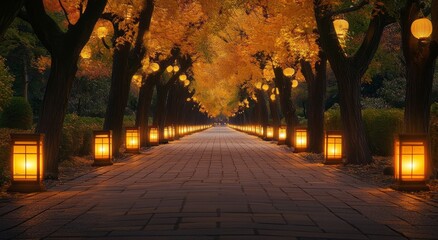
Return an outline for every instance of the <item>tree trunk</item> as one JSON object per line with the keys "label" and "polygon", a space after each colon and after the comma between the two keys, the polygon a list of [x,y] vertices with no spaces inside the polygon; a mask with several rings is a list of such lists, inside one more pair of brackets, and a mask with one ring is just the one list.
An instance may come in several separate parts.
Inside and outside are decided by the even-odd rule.
{"label": "tree trunk", "polygon": [[356,53],[352,56],[347,56],[341,46],[334,29],[333,22],[333,14],[331,5],[322,0],[314,0],[314,8],[318,31],[320,36],[320,46],[325,53],[337,80],[339,93],[339,102],[341,110],[341,116],[347,156],[347,163],[356,164],[368,164],[372,162],[372,157],[365,134],[364,125],[362,120],[360,100],[361,96],[360,92],[361,78],[366,71],[377,49],[385,26],[391,22],[386,15],[382,5],[375,5],[369,25],[362,42]]}
{"label": "tree trunk", "polygon": [[126,106],[128,101],[131,79],[127,78],[128,74],[128,60],[131,47],[131,43],[125,42],[116,49],[114,49],[111,84],[108,103],[107,106],[104,123],[104,130],[112,130],[113,150],[113,156],[118,156],[120,153],[119,149],[122,144],[123,132],[122,134],[123,120]]}
{"label": "tree trunk", "polygon": [[320,58],[315,65],[315,69],[316,73],[313,74],[312,68],[309,62],[303,60],[301,61],[302,71],[308,86],[308,109],[307,113],[308,117],[308,142],[309,140],[308,149],[309,152],[319,153],[323,153],[324,129],[324,104],[326,92],[326,65],[327,60],[324,53],[320,52],[319,54]]}
{"label": "tree trunk", "polygon": [[160,76],[153,74],[155,75],[148,75],[142,86],[140,88],[137,108],[136,117],[136,127],[140,127],[140,138],[141,146],[144,147],[148,146],[148,140],[149,140],[148,136],[149,112],[152,100],[154,87],[156,86],[156,83]]}
{"label": "tree trunk", "polygon": [[274,101],[272,101],[269,97],[269,106],[271,114],[271,117],[273,121],[274,137],[275,140],[278,140],[278,135],[279,129],[280,123],[281,125],[280,115],[277,103],[278,99],[277,99]]}
{"label": "tree trunk", "polygon": [[417,3],[413,1],[407,1],[406,5],[401,11],[402,43],[403,52],[406,63],[406,81],[407,79],[405,106],[404,121],[404,132],[412,134],[428,133],[430,114],[431,94],[434,74],[435,62],[438,50],[438,33],[435,32],[438,30],[438,1],[432,1],[432,18],[434,29],[431,42],[415,39],[411,33],[411,25],[413,21],[417,19],[420,11],[421,11]]}
{"label": "tree trunk", "polygon": [[27,0],[25,3],[27,13],[33,29],[42,43],[51,54],[51,69],[45,92],[38,124],[36,128],[36,132],[45,134],[44,155],[45,177],[58,179],[58,156],[63,123],[68,101],[77,69],[77,63],[81,50],[91,36],[94,26],[105,7],[107,0],[88,1],[85,10],[76,23],[65,32],[62,31],[54,20],[46,14],[43,2],[42,0]]}
{"label": "tree trunk", "polygon": [[153,125],[158,127],[159,136],[160,142],[164,139],[164,129],[166,122],[167,110],[167,106],[168,94],[169,90],[166,84],[157,84],[157,105],[156,110],[153,121]]}

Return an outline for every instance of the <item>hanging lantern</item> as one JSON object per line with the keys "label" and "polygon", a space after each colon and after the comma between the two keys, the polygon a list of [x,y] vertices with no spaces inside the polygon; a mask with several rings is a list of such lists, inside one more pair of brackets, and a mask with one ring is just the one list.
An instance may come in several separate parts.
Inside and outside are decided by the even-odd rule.
{"label": "hanging lantern", "polygon": [[181,74],[180,76],[179,74],[179,79],[180,81],[184,81],[187,80],[187,76],[185,74]]}
{"label": "hanging lantern", "polygon": [[430,37],[432,33],[433,28],[432,23],[428,18],[419,18],[414,21],[411,26],[411,32],[415,38],[420,39],[426,39]]}
{"label": "hanging lantern", "polygon": [[169,65],[166,69],[167,72],[170,73],[172,72],[174,68],[172,67],[174,66]]}
{"label": "hanging lantern", "polygon": [[259,82],[255,83],[256,90],[257,89],[259,89],[259,91],[262,87],[262,83],[260,82]]}
{"label": "hanging lantern", "polygon": [[184,86],[186,87],[190,85],[190,81],[186,79],[185,81],[184,79]]}
{"label": "hanging lantern", "polygon": [[275,94],[271,94],[270,97],[271,101],[276,101],[276,95]]}
{"label": "hanging lantern", "polygon": [[263,83],[262,88],[264,91],[268,91],[269,89],[269,85],[268,84],[264,84]]}
{"label": "hanging lantern", "polygon": [[94,161],[93,165],[96,166],[112,165],[112,131],[108,130],[110,131],[95,131],[93,132],[94,138],[93,136],[94,156]]}
{"label": "hanging lantern", "polygon": [[81,51],[80,55],[83,59],[87,59],[91,58],[91,55],[92,51],[90,47],[88,46],[84,46],[82,50]]}
{"label": "hanging lantern", "polygon": [[178,72],[180,68],[178,67],[180,66],[175,65],[173,68],[174,73]]}
{"label": "hanging lantern", "polygon": [[292,77],[294,75],[295,71],[293,68],[288,67],[288,68],[283,69],[283,72],[284,76],[288,77]]}
{"label": "hanging lantern", "polygon": [[307,129],[305,128],[296,128],[294,132],[294,144],[295,152],[303,152],[307,151]]}
{"label": "hanging lantern", "polygon": [[296,88],[299,84],[298,80],[292,80],[292,88]]}
{"label": "hanging lantern", "polygon": [[140,132],[138,127],[126,127],[126,131],[125,146],[126,152],[131,153],[139,153],[140,149]]}
{"label": "hanging lantern", "polygon": [[36,192],[45,190],[43,183],[43,176],[44,168],[43,164],[44,160],[43,148],[44,142],[44,134],[11,134],[11,185],[8,189],[8,191],[17,192]]}
{"label": "hanging lantern", "polygon": [[159,145],[159,136],[158,127],[154,126],[150,126],[149,129],[149,143],[151,146],[155,146]]}
{"label": "hanging lantern", "polygon": [[406,191],[411,191],[430,190],[426,184],[427,177],[426,176],[427,170],[428,152],[427,135],[400,135],[395,139],[394,148],[395,148],[394,155],[394,171],[396,184],[393,188]]}
{"label": "hanging lantern", "polygon": [[278,136],[278,145],[280,145],[285,144],[286,138],[286,128],[287,130],[286,126],[283,125],[279,127]]}
{"label": "hanging lantern", "polygon": [[159,64],[154,62],[150,64],[149,67],[152,71],[153,72],[157,72],[160,68]]}
{"label": "hanging lantern", "polygon": [[325,161],[324,164],[335,164],[342,163],[343,153],[343,139],[342,132],[338,131],[327,131],[325,132],[324,145],[324,157]]}
{"label": "hanging lantern", "polygon": [[349,28],[349,24],[347,20],[343,19],[335,19],[333,22],[334,28],[336,33],[339,39],[340,38],[345,38],[348,32]]}

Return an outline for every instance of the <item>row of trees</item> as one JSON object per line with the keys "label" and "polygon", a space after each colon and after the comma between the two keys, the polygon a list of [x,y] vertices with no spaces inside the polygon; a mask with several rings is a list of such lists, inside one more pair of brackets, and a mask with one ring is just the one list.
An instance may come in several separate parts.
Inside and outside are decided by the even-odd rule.
{"label": "row of trees", "polygon": [[[27,0],[18,1],[7,0],[0,21],[0,34],[5,31],[17,15],[31,24],[34,32],[49,54],[50,62],[40,58],[40,65],[48,64],[50,69],[36,131],[46,134],[45,156],[48,177],[57,177],[58,152],[61,131],[75,77],[84,75],[90,78],[107,75],[111,80],[105,116],[104,129],[113,131],[115,155],[122,144],[123,119],[133,79],[137,79],[139,95],[136,113],[136,123],[143,131],[142,145],[147,144],[146,133],[153,90],[157,92],[157,105],[153,123],[159,126],[199,120],[205,121],[212,116],[229,116],[247,109],[234,117],[257,122],[266,125],[270,117],[277,126],[283,116],[290,131],[299,123],[291,89],[299,82],[307,82],[309,104],[306,110],[309,128],[311,152],[322,151],[323,122],[328,63],[336,78],[343,125],[345,130],[349,163],[363,164],[371,162],[371,156],[365,136],[361,113],[361,83],[376,52],[385,29],[390,24],[399,23],[401,27],[402,47],[406,63],[407,85],[405,123],[406,132],[427,132],[431,86],[433,79],[438,31],[434,31],[430,41],[419,41],[410,34],[410,24],[422,14],[431,14],[435,30],[437,26],[437,1],[387,0],[340,1],[336,0],[290,1],[231,0],[223,1],[193,0],[128,0],[124,1],[106,0],[83,1]],[[339,37],[332,22],[340,16],[358,22],[356,31]],[[111,72],[106,69],[108,64],[112,64]]]}

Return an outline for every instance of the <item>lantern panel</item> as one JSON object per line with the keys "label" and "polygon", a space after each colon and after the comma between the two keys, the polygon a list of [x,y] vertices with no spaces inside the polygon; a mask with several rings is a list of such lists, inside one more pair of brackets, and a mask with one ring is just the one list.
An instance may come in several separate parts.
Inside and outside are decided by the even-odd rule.
{"label": "lantern panel", "polygon": [[13,180],[29,180],[33,181],[37,180],[38,174],[38,142],[18,142],[18,141],[14,143],[13,150]]}
{"label": "lantern panel", "polygon": [[267,130],[266,134],[268,139],[272,139],[274,136],[274,128],[271,126],[267,126]]}
{"label": "lantern panel", "polygon": [[140,138],[139,129],[137,128],[126,128],[126,144],[125,142],[126,151],[131,152],[133,151],[138,152],[140,147]]}
{"label": "lantern panel", "polygon": [[411,26],[411,32],[415,38],[420,39],[425,39],[431,36],[433,30],[433,26],[431,21],[427,18],[421,18],[414,21]]}
{"label": "lantern panel", "polygon": [[151,145],[158,145],[159,142],[158,129],[157,127],[150,127],[149,132],[149,141]]}
{"label": "lantern panel", "polygon": [[95,136],[95,159],[110,159],[111,157],[111,140],[109,135],[105,135],[100,134],[96,135]]}
{"label": "lantern panel", "polygon": [[325,145],[324,143],[325,148],[324,152],[326,163],[334,162],[338,162],[342,160],[342,154],[343,156],[342,147],[342,134],[338,133],[331,132],[327,132],[325,138]]}
{"label": "lantern panel", "polygon": [[426,158],[425,160],[426,153],[426,149],[424,141],[401,141],[397,140],[395,144],[395,160],[394,164],[395,168],[395,178],[401,181],[424,181],[426,173]]}
{"label": "lantern panel", "polygon": [[284,127],[280,127],[279,130],[279,140],[282,141],[286,140],[286,128]]}
{"label": "lantern panel", "polygon": [[307,149],[307,130],[305,129],[296,129],[295,132],[295,148],[300,150]]}

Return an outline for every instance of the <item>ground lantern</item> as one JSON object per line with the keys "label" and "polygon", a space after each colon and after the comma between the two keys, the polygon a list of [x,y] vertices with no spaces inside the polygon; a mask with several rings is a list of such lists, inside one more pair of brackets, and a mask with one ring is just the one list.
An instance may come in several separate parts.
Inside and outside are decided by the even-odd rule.
{"label": "ground lantern", "polygon": [[94,161],[93,165],[97,166],[112,165],[112,132],[113,131],[110,130],[106,131],[94,131],[93,134],[93,143],[94,157]]}
{"label": "ground lantern", "polygon": [[426,135],[400,135],[395,139],[394,146],[394,172],[396,184],[394,185],[394,189],[410,191],[429,190],[426,184],[428,147]]}
{"label": "ground lantern", "polygon": [[342,132],[338,131],[326,131],[324,139],[324,160],[325,160],[324,164],[335,164],[342,163],[343,153],[343,139]]}
{"label": "ground lantern", "polygon": [[272,140],[274,136],[274,127],[272,126],[267,126],[266,129],[266,140]]}
{"label": "ground lantern", "polygon": [[140,132],[138,127],[126,127],[126,139],[125,137],[126,142],[125,144],[126,152],[131,153],[138,153],[140,149]]}
{"label": "ground lantern", "polygon": [[279,127],[278,136],[278,145],[280,145],[285,144],[286,138],[286,126],[281,126]]}
{"label": "ground lantern", "polygon": [[149,129],[149,142],[151,146],[155,146],[159,145],[159,135],[158,128],[155,126],[150,126]]}
{"label": "ground lantern", "polygon": [[44,168],[43,167],[43,154],[44,134],[11,134],[12,145],[11,154],[11,174],[12,178],[11,185],[7,191],[22,192],[31,192],[44,191],[45,189],[42,181],[44,176],[43,175]]}
{"label": "ground lantern", "polygon": [[307,151],[307,141],[308,143],[307,137],[308,139],[307,129],[305,128],[296,128],[294,132],[294,144],[295,152],[303,152]]}

